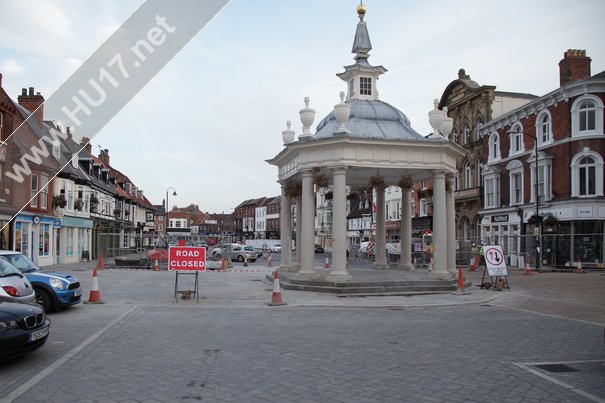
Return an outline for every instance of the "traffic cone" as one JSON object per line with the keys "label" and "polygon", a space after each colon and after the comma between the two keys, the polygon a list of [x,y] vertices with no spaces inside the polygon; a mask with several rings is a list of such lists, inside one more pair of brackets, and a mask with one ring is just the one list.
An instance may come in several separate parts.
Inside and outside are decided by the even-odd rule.
{"label": "traffic cone", "polygon": [[272,267],[272,252],[269,252],[268,262],[267,267]]}
{"label": "traffic cone", "polygon": [[464,285],[464,280],[462,272],[462,268],[458,265],[458,270],[457,287],[457,291],[453,294],[458,295],[463,295],[470,294],[469,292],[465,292]]}
{"label": "traffic cone", "polygon": [[326,256],[325,258],[324,269],[329,269],[331,267],[329,262],[329,258]]}
{"label": "traffic cone", "polygon": [[92,288],[91,288],[88,301],[84,301],[84,303],[89,304],[102,304],[99,288],[99,286],[97,274],[97,270],[95,267],[93,270],[93,277]]}
{"label": "traffic cone", "polygon": [[274,272],[274,278],[273,287],[272,298],[271,302],[268,303],[269,306],[278,306],[285,305],[287,304],[283,302],[281,295],[281,291],[279,283],[278,271],[276,269]]}
{"label": "traffic cone", "polygon": [[223,257],[221,257],[221,264],[220,269],[221,271],[225,271],[226,269],[226,259]]}
{"label": "traffic cone", "polygon": [[532,275],[533,273],[531,271],[529,264],[529,259],[528,259],[526,260],[525,261],[525,269],[523,275]]}
{"label": "traffic cone", "polygon": [[246,267],[248,267],[248,261],[246,256],[244,256],[244,262],[243,266]]}
{"label": "traffic cone", "polygon": [[578,259],[577,267],[576,272],[577,273],[584,273],[584,271],[582,267],[582,263],[580,259]]}
{"label": "traffic cone", "polygon": [[160,269],[158,259],[156,258],[154,262],[153,269],[155,271],[159,271]]}
{"label": "traffic cone", "polygon": [[474,271],[475,269],[475,261],[474,257],[470,259],[470,265],[469,269],[470,271]]}
{"label": "traffic cone", "polygon": [[429,261],[428,267],[428,271],[431,272],[432,272],[433,266],[433,258],[431,257]]}
{"label": "traffic cone", "polygon": [[101,270],[104,268],[104,263],[103,256],[101,253],[99,256],[98,269]]}

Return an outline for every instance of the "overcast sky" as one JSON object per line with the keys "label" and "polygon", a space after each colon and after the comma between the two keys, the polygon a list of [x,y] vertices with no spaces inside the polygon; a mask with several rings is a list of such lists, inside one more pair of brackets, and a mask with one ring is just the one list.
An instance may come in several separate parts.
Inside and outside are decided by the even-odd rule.
{"label": "overcast sky", "polygon": [[[297,135],[302,131],[298,111],[304,107],[303,97],[309,96],[316,112],[314,127],[331,111],[347,85],[334,75],[353,62],[351,48],[357,22],[356,0],[278,0],[233,0],[93,139],[93,152],[108,148],[112,165],[128,176],[154,204],[161,204],[168,187],[174,187],[179,195],[170,199],[170,205],[198,204],[203,212],[228,213],[243,200],[280,194],[276,168],[264,162],[283,150],[281,132],[289,119]],[[377,81],[380,99],[397,107],[410,119],[413,128],[423,136],[431,133],[427,113],[462,67],[479,85],[495,85],[498,90],[543,95],[559,87],[558,63],[567,49],[585,49],[592,60],[592,75],[605,70],[604,24],[605,2],[601,0],[523,0],[489,1],[482,0],[436,1],[365,0],[367,24],[373,48],[369,62],[389,70]],[[47,99],[96,48],[143,3],[139,0],[2,0],[0,7],[0,66],[5,91],[15,100],[23,87],[36,87]]]}

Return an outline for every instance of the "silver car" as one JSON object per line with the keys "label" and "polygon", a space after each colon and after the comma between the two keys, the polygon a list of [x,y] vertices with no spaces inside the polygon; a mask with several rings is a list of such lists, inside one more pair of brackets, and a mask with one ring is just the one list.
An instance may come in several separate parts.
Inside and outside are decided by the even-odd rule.
{"label": "silver car", "polygon": [[35,303],[36,294],[31,284],[21,272],[6,260],[0,258],[0,300],[11,302],[18,302]]}

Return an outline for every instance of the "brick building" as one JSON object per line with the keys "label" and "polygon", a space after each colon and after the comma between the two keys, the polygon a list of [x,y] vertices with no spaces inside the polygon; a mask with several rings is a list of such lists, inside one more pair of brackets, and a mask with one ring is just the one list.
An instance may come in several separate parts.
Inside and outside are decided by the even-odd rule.
{"label": "brick building", "polygon": [[560,87],[481,126],[479,130],[482,137],[483,187],[483,203],[481,227],[483,241],[502,244],[509,263],[520,266],[527,255],[537,264],[542,263],[555,266],[568,267],[580,259],[584,264],[601,265],[605,255],[603,238],[605,214],[604,181],[605,136],[604,132],[605,72],[590,76],[590,59],[584,50],[567,50],[559,63]]}

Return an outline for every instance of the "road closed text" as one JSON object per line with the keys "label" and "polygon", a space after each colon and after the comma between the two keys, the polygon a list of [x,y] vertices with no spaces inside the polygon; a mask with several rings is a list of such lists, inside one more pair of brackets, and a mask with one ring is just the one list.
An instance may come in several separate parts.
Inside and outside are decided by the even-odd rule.
{"label": "road closed text", "polygon": [[206,271],[206,249],[202,247],[173,246],[169,248],[169,270],[181,270]]}

